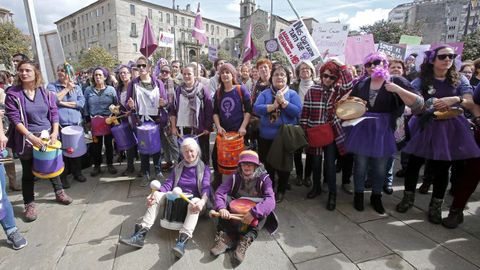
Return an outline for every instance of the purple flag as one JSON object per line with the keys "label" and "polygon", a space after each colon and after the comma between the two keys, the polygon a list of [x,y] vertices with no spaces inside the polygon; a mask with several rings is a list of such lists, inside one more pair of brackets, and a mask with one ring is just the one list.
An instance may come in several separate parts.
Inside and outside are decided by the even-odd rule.
{"label": "purple flag", "polygon": [[252,29],[252,24],[250,21],[249,29],[246,38],[245,37],[244,50],[243,63],[244,63],[254,58],[257,54],[257,50],[253,41],[253,39],[251,35]]}
{"label": "purple flag", "polygon": [[194,28],[192,32],[192,37],[196,38],[200,44],[204,44],[207,42],[207,38],[205,32],[205,28],[204,30],[202,18],[200,12],[200,3],[198,3],[198,6],[194,24]]}
{"label": "purple flag", "polygon": [[156,49],[158,45],[157,44],[157,40],[154,35],[149,19],[146,16],[143,30],[143,34],[141,42],[140,51],[144,56],[148,58]]}

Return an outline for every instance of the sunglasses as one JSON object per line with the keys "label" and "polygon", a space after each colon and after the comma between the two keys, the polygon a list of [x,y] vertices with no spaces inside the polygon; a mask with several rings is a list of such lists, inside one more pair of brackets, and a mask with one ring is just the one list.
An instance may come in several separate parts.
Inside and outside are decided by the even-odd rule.
{"label": "sunglasses", "polygon": [[446,58],[450,58],[448,59],[452,60],[458,56],[455,54],[443,54],[435,56],[440,60],[445,60]]}
{"label": "sunglasses", "polygon": [[371,67],[372,65],[375,66],[380,65],[382,62],[382,60],[376,60],[372,62],[365,63],[364,66],[367,68]]}
{"label": "sunglasses", "polygon": [[148,66],[145,64],[137,64],[136,67],[140,69],[141,68],[145,68]]}
{"label": "sunglasses", "polygon": [[323,73],[322,78],[326,79],[328,78],[333,81],[336,81],[337,79],[337,77],[335,76],[330,75],[326,74],[324,74]]}
{"label": "sunglasses", "polygon": [[164,70],[162,70],[161,73],[166,74],[170,73],[170,71]]}

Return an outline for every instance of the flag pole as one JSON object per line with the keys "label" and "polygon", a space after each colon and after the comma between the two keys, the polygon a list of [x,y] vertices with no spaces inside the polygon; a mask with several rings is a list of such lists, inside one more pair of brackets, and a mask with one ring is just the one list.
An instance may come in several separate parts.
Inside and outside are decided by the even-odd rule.
{"label": "flag pole", "polygon": [[199,41],[197,39],[197,79],[199,76],[199,69],[200,63],[199,61],[200,47]]}

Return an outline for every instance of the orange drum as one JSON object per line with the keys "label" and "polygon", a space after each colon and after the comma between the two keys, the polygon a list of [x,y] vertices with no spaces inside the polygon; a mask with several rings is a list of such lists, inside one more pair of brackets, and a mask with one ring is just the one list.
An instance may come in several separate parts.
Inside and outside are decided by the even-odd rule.
{"label": "orange drum", "polygon": [[367,109],[366,108],[366,101],[360,98],[356,97],[348,97],[346,100],[340,101],[336,104],[336,113],[339,118],[343,120],[349,120],[358,118],[364,115]]}
{"label": "orange drum", "polygon": [[256,205],[257,204],[253,201],[248,199],[240,198],[242,199],[236,199],[231,201],[229,205],[230,210],[232,213],[239,214],[245,214],[249,212],[251,208],[255,207]]}
{"label": "orange drum", "polygon": [[218,169],[221,174],[230,174],[234,173],[237,169],[239,159],[239,155],[244,149],[244,138],[236,132],[227,132],[224,137],[218,134],[216,140],[217,144],[218,164]]}

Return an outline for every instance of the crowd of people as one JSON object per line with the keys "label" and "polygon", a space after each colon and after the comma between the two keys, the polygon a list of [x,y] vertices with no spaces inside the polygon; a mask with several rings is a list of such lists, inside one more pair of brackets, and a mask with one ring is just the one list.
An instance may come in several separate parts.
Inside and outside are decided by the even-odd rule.
{"label": "crowd of people", "polygon": [[[239,264],[243,261],[247,250],[263,226],[274,233],[279,225],[274,212],[276,203],[282,203],[291,187],[291,172],[295,169],[294,185],[311,187],[305,198],[313,199],[322,193],[322,189],[328,192],[327,210],[335,211],[337,194],[337,173],[341,173],[341,190],[351,195],[354,209],[364,211],[364,191],[371,188],[370,205],[379,214],[385,213],[381,194],[393,194],[393,176],[405,177],[403,198],[395,210],[403,213],[413,206],[421,167],[425,167],[420,193],[428,193],[429,187],[434,185],[427,218],[432,223],[455,229],[463,220],[463,209],[478,183],[480,159],[479,137],[480,109],[480,60],[464,62],[457,72],[455,50],[448,46],[441,46],[425,52],[425,61],[416,71],[414,54],[403,59],[393,59],[379,52],[369,54],[361,66],[346,65],[334,57],[316,65],[306,59],[293,67],[264,58],[256,59],[255,63],[235,66],[222,59],[215,60],[212,77],[201,64],[193,62],[182,67],[180,62],[161,59],[154,65],[143,56],[111,71],[104,67],[96,67],[74,74],[70,65],[61,63],[57,68],[57,80],[45,86],[38,66],[21,53],[12,57],[16,75],[0,71],[0,102],[4,109],[3,125],[5,132],[0,135],[0,148],[19,158],[22,166],[21,186],[16,183],[14,167],[0,165],[0,175],[5,215],[1,223],[13,248],[19,249],[28,244],[16,227],[5,186],[7,175],[10,191],[22,190],[25,220],[34,221],[38,215],[34,201],[35,171],[34,151],[61,140],[61,130],[70,126],[80,126],[93,137],[86,155],[79,157],[64,157],[65,168],[62,173],[50,178],[57,202],[67,205],[73,200],[64,190],[70,187],[69,174],[78,182],[88,181],[81,171],[92,164],[91,178],[102,174],[101,165],[105,156],[107,172],[111,175],[118,175],[114,163],[114,155],[127,160],[127,165],[121,176],[132,176],[135,172],[135,158],[140,160],[139,178],[142,186],[147,186],[154,178],[164,183],[147,198],[147,211],[129,238],[121,239],[122,243],[139,248],[143,247],[146,235],[159,215],[168,209],[169,199],[178,187],[190,197],[174,249],[175,256],[184,256],[186,243],[192,237],[200,214],[212,208],[218,217],[217,234],[211,252],[215,257],[235,247],[234,258]],[[222,136],[235,133],[242,137],[246,150],[238,154],[238,160],[230,175],[220,163],[218,140],[210,153],[210,135],[213,131]],[[134,133],[143,128],[151,128],[156,136],[152,145],[135,144],[120,150],[107,122],[112,115],[117,117],[128,132]],[[354,125],[337,113],[338,106],[347,102],[361,103],[365,111]],[[231,201],[246,197],[256,202],[242,217],[233,212]],[[449,182],[454,200],[447,217],[442,218],[441,209]],[[401,169],[394,174],[394,156],[401,152]],[[153,163],[154,175],[150,170],[150,157]]]}

